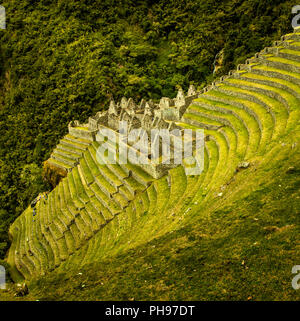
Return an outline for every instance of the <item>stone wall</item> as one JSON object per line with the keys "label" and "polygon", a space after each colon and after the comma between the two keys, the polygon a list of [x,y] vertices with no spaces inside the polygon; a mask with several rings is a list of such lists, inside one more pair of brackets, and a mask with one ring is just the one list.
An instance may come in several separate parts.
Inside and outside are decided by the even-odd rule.
{"label": "stone wall", "polygon": [[[198,97],[195,87],[191,85],[186,95],[181,88],[178,92],[176,98],[172,99],[165,97],[161,98],[159,103],[154,103],[152,100],[146,101],[143,98],[138,105],[132,98],[127,99],[124,96],[119,103],[111,100],[108,110],[104,111],[98,112],[93,116],[88,118],[88,123],[82,124],[77,120],[70,122],[68,126],[69,134],[78,138],[93,141],[95,141],[99,129],[106,127],[113,130],[117,133],[119,132],[119,123],[122,121],[127,121],[127,128],[128,132],[134,129],[142,129],[150,136],[151,129],[165,129],[172,130],[180,127],[175,124],[180,121],[184,113],[194,98]],[[168,170],[175,166],[168,164],[144,164],[138,165],[154,178],[159,178],[166,174]],[[127,147],[132,149],[130,142]]]}
{"label": "stone wall", "polygon": [[[152,100],[148,101],[143,100],[137,105],[132,98],[128,99],[124,97],[117,103],[113,100],[111,100],[107,111],[99,112],[93,117],[89,118],[88,124],[79,125],[82,127],[87,127],[92,131],[99,129],[99,125],[103,125],[118,131],[119,121],[127,121],[129,125],[129,130],[136,128],[142,128],[146,130],[149,130],[153,128],[169,128],[170,123],[179,121],[193,99],[197,98],[197,94],[194,86],[191,85],[186,96],[182,89],[179,90],[176,98],[172,99],[165,97],[161,98],[159,103],[155,104]],[[71,131],[74,130],[70,126]]]}

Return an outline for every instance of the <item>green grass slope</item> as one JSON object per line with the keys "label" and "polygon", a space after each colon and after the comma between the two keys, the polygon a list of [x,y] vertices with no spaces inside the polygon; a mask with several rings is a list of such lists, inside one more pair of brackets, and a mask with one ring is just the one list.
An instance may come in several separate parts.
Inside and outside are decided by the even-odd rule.
{"label": "green grass slope", "polygon": [[68,266],[30,283],[30,295],[25,299],[54,300],[217,300],[300,300],[299,293],[291,287],[291,268],[296,264],[300,254],[299,243],[299,173],[300,147],[292,148],[296,138],[294,135],[284,140],[285,147],[279,145],[263,158],[258,157],[251,167],[236,174],[230,179],[222,197],[214,197],[200,206],[194,202],[190,204],[191,210],[185,214],[172,216],[167,220],[159,215],[148,213],[136,219],[129,230],[119,236],[113,233],[102,249],[95,247],[93,262],[79,265],[74,258]]}

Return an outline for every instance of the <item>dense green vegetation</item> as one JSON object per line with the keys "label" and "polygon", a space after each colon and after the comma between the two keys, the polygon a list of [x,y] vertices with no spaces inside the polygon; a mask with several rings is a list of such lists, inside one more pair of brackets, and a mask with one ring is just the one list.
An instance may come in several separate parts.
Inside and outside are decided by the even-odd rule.
{"label": "dense green vegetation", "polygon": [[200,87],[212,79],[213,63],[216,55],[224,48],[224,62],[218,74],[226,72],[242,61],[290,30],[290,12],[294,1],[229,0],[223,1],[184,1],[180,0],[162,1],[67,0],[53,1],[11,0],[2,2],[7,11],[7,30],[0,30],[0,219],[0,257],[3,257],[8,247],[7,227],[25,208],[38,192],[47,188],[41,178],[41,163],[48,158],[52,149],[67,129],[67,123],[73,119],[85,120],[88,116],[105,107],[110,98],[120,99],[122,95],[157,99],[163,96],[174,96],[177,85],[186,88],[191,82]]}

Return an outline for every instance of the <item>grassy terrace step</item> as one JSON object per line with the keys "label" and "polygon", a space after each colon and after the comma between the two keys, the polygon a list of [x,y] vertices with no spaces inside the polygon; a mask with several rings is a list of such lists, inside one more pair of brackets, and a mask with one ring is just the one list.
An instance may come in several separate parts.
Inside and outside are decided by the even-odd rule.
{"label": "grassy terrace step", "polygon": [[88,146],[92,143],[92,141],[88,139],[84,139],[80,137],[76,137],[70,134],[67,134],[64,138],[67,140],[83,145]]}
{"label": "grassy terrace step", "polygon": [[211,138],[210,141],[214,141],[216,144],[217,149],[218,147],[218,162],[213,174],[207,182],[204,181],[204,184],[203,186],[208,192],[211,188],[222,185],[221,184],[224,180],[227,174],[228,170],[230,170],[230,165],[229,167],[230,161],[230,149],[227,145],[226,140],[222,134],[214,131],[207,131]]}
{"label": "grassy terrace step", "polygon": [[[153,214],[159,217],[160,215],[162,220],[163,218],[162,214],[163,214],[168,202],[168,200],[170,197],[170,189],[168,184],[168,180],[166,176],[164,176],[153,183],[155,191],[156,191],[156,206]],[[148,233],[149,229],[153,229],[153,233],[154,232],[160,229],[159,225],[155,227],[148,226],[144,226],[143,231],[143,232]],[[134,218],[132,224],[134,224],[136,220],[137,216],[136,208],[134,208],[134,213],[130,213]],[[143,239],[143,234],[142,236],[140,232],[140,236],[135,234],[135,241],[138,241],[139,239]]]}
{"label": "grassy terrace step", "polygon": [[16,249],[14,257],[14,262],[11,263],[15,264],[19,272],[26,278],[30,278],[32,274],[32,266],[31,262],[28,262],[27,257],[28,253],[26,253],[25,242],[24,243],[25,237],[25,230],[24,223],[23,219],[19,219],[14,230],[17,234],[15,235]]}
{"label": "grassy terrace step", "polygon": [[[71,213],[67,207],[67,206],[64,200],[61,203],[61,205],[57,207],[57,209],[60,214],[60,219],[64,224],[68,229],[73,222],[74,220],[74,218]],[[61,199],[63,198],[62,196]],[[58,195],[60,195],[59,193]]]}
{"label": "grassy terrace step", "polygon": [[[254,91],[245,89],[241,89],[235,86],[231,86],[232,82],[228,85],[223,85],[217,88],[224,94],[229,95],[232,101],[236,101],[248,106],[248,108],[253,110],[259,119],[261,124],[261,145],[260,149],[263,150],[270,141],[272,137],[276,137],[281,134],[285,127],[288,115],[286,108],[279,101],[264,94]],[[271,116],[275,114],[275,125],[274,122],[274,118]],[[272,114],[270,112],[272,109]]]}
{"label": "grassy terrace step", "polygon": [[81,260],[81,262],[76,263],[80,266],[83,266],[85,263],[90,261],[91,259],[92,261],[96,258],[94,258],[95,253],[97,253],[97,248],[98,250],[101,243],[102,235],[102,230],[97,233],[97,236],[91,240],[87,246],[87,248],[85,251],[85,255],[83,252],[79,257],[83,258]]}
{"label": "grassy terrace step", "polygon": [[288,44],[289,49],[300,50],[300,41],[289,41]]}
{"label": "grassy terrace step", "polygon": [[275,96],[277,100],[283,104],[286,108],[289,115],[289,118],[287,124],[287,130],[294,128],[298,121],[299,113],[299,99],[286,91],[279,88],[269,86],[257,83],[244,81],[245,80],[230,80],[230,83],[240,87],[251,88],[249,89],[254,90],[257,92],[263,92],[269,96]]}
{"label": "grassy terrace step", "polygon": [[[224,110],[220,109],[206,102],[199,100],[195,101],[194,100],[194,104],[189,106],[188,112],[191,112],[196,114],[219,122],[223,124],[222,130],[227,130],[228,133],[232,132],[235,137],[232,140],[236,141],[239,134],[239,129],[243,133],[248,137],[247,127],[246,127],[241,119],[238,115],[231,113],[224,113]],[[229,146],[231,139],[227,140]],[[232,138],[232,135],[229,136]]]}
{"label": "grassy terrace step", "polygon": [[26,257],[24,245],[24,231],[23,218],[19,217],[16,222],[14,230],[17,234],[15,240],[16,244],[17,252],[15,256],[15,262],[16,266],[25,278],[30,278],[31,276],[32,271],[30,267],[30,266],[27,265],[27,260],[24,261],[25,256]]}
{"label": "grassy terrace step", "polygon": [[[105,163],[104,159],[103,159],[99,153],[96,157],[96,151],[95,147],[91,147],[90,151],[93,156],[94,159],[98,159],[102,162],[100,164],[98,161],[98,168],[101,175],[105,180],[117,190],[119,190],[117,189],[125,183],[119,178],[123,178],[127,176],[128,176],[124,171],[124,170],[119,169],[118,172],[119,175],[116,175],[112,170],[114,167],[109,168]],[[116,169],[119,166],[115,166]],[[112,165],[116,165],[118,164],[114,164]]]}
{"label": "grassy terrace step", "polygon": [[[97,142],[93,142],[89,150],[94,161],[98,166],[104,166],[106,165],[109,170],[121,181],[123,181],[124,178],[128,177],[128,175],[122,168],[118,163],[114,164],[109,163],[109,161],[107,164],[103,165],[104,162],[99,153],[97,156],[97,151],[100,146],[101,145]],[[100,165],[99,161],[100,159],[101,163]]]}
{"label": "grassy terrace step", "polygon": [[95,207],[93,206],[91,202],[86,205],[86,209],[89,214],[91,217],[93,222],[93,226],[92,227],[94,231],[97,231],[106,224],[106,221],[101,212],[97,211]]}
{"label": "grassy terrace step", "polygon": [[196,179],[187,177],[187,186],[186,191],[181,198],[179,204],[174,207],[174,209],[169,211],[170,214],[175,209],[180,209],[182,213],[187,213],[188,210],[193,206],[200,204],[205,197],[206,193],[203,188],[203,183],[208,174],[211,174],[208,170],[210,167],[215,165],[210,161],[209,155],[211,155],[208,144],[205,145],[204,162],[204,167],[203,171]]}
{"label": "grassy terrace step", "polygon": [[284,70],[278,68],[267,66],[261,64],[252,68],[252,73],[256,73],[276,78],[280,78],[285,80],[289,80],[290,82],[297,83],[299,86],[300,82],[300,74],[298,73],[293,72]]}
{"label": "grassy terrace step", "polygon": [[185,192],[187,187],[187,176],[186,176],[184,168],[181,166],[179,166],[169,171],[170,192],[169,200],[165,209],[165,211],[172,209],[177,203]]}
{"label": "grassy terrace step", "polygon": [[86,224],[82,216],[83,215],[85,215],[86,214],[81,212],[83,211],[80,211],[78,217],[77,215],[75,221],[79,231],[80,231],[80,238],[82,242],[81,243],[81,244],[85,244],[83,243],[90,238],[93,233],[91,227]]}
{"label": "grassy terrace step", "polygon": [[136,181],[134,177],[128,177],[123,180],[124,181],[124,185],[129,191],[132,195],[134,195],[139,191],[144,191],[145,189],[145,187],[137,181]]}
{"label": "grassy terrace step", "polygon": [[[209,162],[207,170],[202,180],[200,176],[200,184],[197,184],[198,188],[197,189],[192,195],[192,200],[197,194],[197,202],[199,202],[206,197],[209,192],[208,185],[213,182],[214,175],[218,166],[219,161],[220,157],[220,152],[217,144],[216,141],[212,140],[207,142],[206,143],[206,148],[208,155]],[[189,198],[182,208],[182,211],[186,212],[190,205],[191,199],[189,196]]]}
{"label": "grassy terrace step", "polygon": [[54,194],[51,192],[48,197],[48,200],[46,204],[46,210],[48,215],[48,219],[47,223],[48,226],[53,223],[54,218],[55,220],[54,213],[52,207],[52,205]]}
{"label": "grassy terrace step", "polygon": [[146,188],[155,180],[152,177],[139,167],[137,165],[133,165],[133,164],[128,163],[126,164],[120,164],[120,165],[128,175],[130,172],[132,176],[135,180]]}
{"label": "grassy terrace step", "polygon": [[243,75],[242,80],[249,81],[253,80],[257,83],[261,84],[263,86],[272,86],[277,88],[272,90],[277,93],[277,94],[282,96],[282,98],[286,101],[289,106],[289,110],[292,111],[298,109],[296,104],[295,102],[295,98],[300,99],[300,85],[298,85],[286,80],[277,78],[264,76],[251,73],[247,73]]}
{"label": "grassy terrace step", "polygon": [[289,74],[294,74],[292,73],[286,72],[287,74],[279,72],[276,68],[272,68],[273,71],[267,68],[265,69],[255,68],[257,69],[252,69],[252,73],[244,73],[241,78],[242,79],[246,78],[254,80],[258,83],[276,87],[287,91],[291,94],[295,96],[299,99],[300,98],[300,94],[299,90],[300,86],[300,77],[299,82],[295,81],[297,79]]}
{"label": "grassy terrace step", "polygon": [[51,247],[47,240],[44,236],[42,230],[41,224],[43,224],[43,213],[40,209],[40,206],[38,206],[37,209],[37,214],[38,212],[37,218],[37,222],[38,223],[34,224],[36,229],[36,236],[39,242],[44,249],[45,254],[47,258],[47,262],[49,270],[53,270],[55,266],[54,257],[54,255]]}
{"label": "grassy terrace step", "polygon": [[111,195],[117,193],[118,189],[119,188],[117,188],[109,182],[107,181],[103,175],[97,175],[99,176],[95,177],[95,181],[99,187],[102,191],[104,193],[109,197],[111,197]]}
{"label": "grassy terrace step", "polygon": [[65,156],[58,152],[60,151],[56,151],[51,154],[51,158],[52,158],[59,161],[60,162],[64,164],[66,164],[72,167],[73,167],[77,164],[77,160],[75,160],[66,156]]}
{"label": "grassy terrace step", "polygon": [[[69,187],[67,181],[67,179],[64,179],[63,182],[64,194],[65,198],[66,210],[66,215],[68,215],[68,210],[72,217],[73,217],[71,221],[73,222],[75,217],[76,218],[79,215],[80,209],[85,208],[83,207],[81,202],[76,201],[76,204],[74,201],[71,197]],[[70,218],[70,215],[69,216]]]}
{"label": "grassy terrace step", "polygon": [[[227,168],[227,165],[224,165],[228,157],[228,150],[226,146],[226,139],[219,132],[215,131],[209,131],[205,130],[205,134],[211,135],[214,139],[208,141],[204,144],[207,152],[206,163],[209,166],[205,168],[204,175],[199,175],[198,182],[192,183],[191,188],[189,194],[185,196],[186,201],[184,202],[184,206],[180,206],[182,211],[186,212],[188,209],[193,198],[198,202],[206,197],[210,190],[210,187],[215,185],[219,177],[218,172],[219,168],[222,172],[221,177],[225,176],[225,171],[220,167],[219,163],[222,163],[224,167],[222,168]],[[189,187],[186,189],[189,190]]]}
{"label": "grassy terrace step", "polygon": [[93,229],[93,220],[86,210],[84,209],[80,211],[80,216],[83,221],[85,225],[85,229],[87,236],[88,237],[90,237],[94,234]]}
{"label": "grassy terrace step", "polygon": [[[70,173],[64,182],[65,190],[67,193],[67,195],[70,195],[70,198],[74,204],[76,208],[80,210],[83,209],[84,209],[84,203],[79,199],[76,188],[72,173]],[[69,189],[69,194],[68,192]]]}
{"label": "grassy terrace step", "polygon": [[170,196],[170,190],[167,178],[166,176],[160,179],[155,181],[154,183],[155,191],[156,189],[157,200],[157,204],[155,212],[156,212],[156,215],[161,215],[159,214],[163,213],[165,207]]}
{"label": "grassy terrace step", "polygon": [[68,254],[68,250],[65,238],[63,237],[57,240],[57,246],[58,248],[61,261],[63,261],[67,259],[69,255]]}
{"label": "grassy terrace step", "polygon": [[74,246],[77,251],[81,246],[81,240],[80,235],[81,233],[77,225],[76,224],[75,222],[74,224],[70,225],[70,231],[72,234],[74,238],[75,243]]}
{"label": "grassy terrace step", "polygon": [[48,225],[45,220],[47,215],[47,213],[46,215],[47,209],[46,205],[42,202],[43,203],[39,203],[38,209],[38,213],[39,227],[42,234],[40,239],[44,240],[44,243],[47,249],[48,257],[51,257],[51,269],[55,268],[55,266],[58,266],[60,261],[59,258],[57,250],[56,244],[51,233],[50,232]]}
{"label": "grassy terrace step", "polygon": [[50,164],[57,167],[68,170],[69,172],[72,168],[72,166],[70,166],[70,165],[60,161],[56,159],[50,158],[46,161]]}
{"label": "grassy terrace step", "polygon": [[41,258],[42,265],[41,272],[43,275],[46,274],[47,270],[53,270],[54,266],[54,263],[52,251],[45,239],[42,235],[39,218],[38,217],[35,223],[37,224],[33,224],[34,236],[34,242],[39,254]]}
{"label": "grassy terrace step", "polygon": [[72,171],[71,175],[72,174],[76,190],[77,194],[81,201],[85,204],[89,202],[89,197],[83,184],[78,170],[78,167],[75,167]]}
{"label": "grassy terrace step", "polygon": [[34,262],[29,254],[29,248],[27,240],[26,229],[26,217],[25,219],[26,213],[21,219],[20,221],[21,229],[20,228],[21,234],[19,242],[19,246],[21,259],[21,264],[25,265],[29,273],[29,277],[33,277],[36,271],[35,263]]}
{"label": "grassy terrace step", "polygon": [[[121,208],[120,207],[114,200],[110,198],[104,193],[102,191],[96,183],[93,183],[90,187],[95,194],[96,197],[102,204],[104,206],[110,211],[112,215],[115,215],[121,212]],[[94,201],[91,200],[93,203],[94,205]],[[101,207],[100,210],[101,212]]]}
{"label": "grassy terrace step", "polygon": [[221,122],[210,119],[209,118],[194,114],[190,113],[189,110],[183,115],[183,121],[188,123],[189,124],[198,127],[196,128],[200,128],[211,129],[216,130],[223,127],[224,126]]}
{"label": "grassy terrace step", "polygon": [[59,222],[59,223],[61,226],[60,230],[62,231],[63,235],[70,229],[70,225],[73,223],[73,219],[71,220],[70,220],[68,215],[70,215],[69,211],[66,210],[66,209],[59,207],[61,206],[56,204],[59,204],[56,202],[55,210],[57,219]]}
{"label": "grassy terrace step", "polygon": [[[138,195],[138,196],[134,201],[136,212],[137,217],[141,217],[147,214],[148,213],[149,205],[149,201],[147,195],[147,193],[142,193]],[[114,224],[113,228],[118,230],[118,221],[116,221],[117,224]]]}
{"label": "grassy terrace step", "polygon": [[128,205],[128,201],[124,196],[119,193],[117,193],[113,195],[113,198],[115,202],[119,205],[122,210]]}
{"label": "grassy terrace step", "polygon": [[[45,224],[45,221],[43,221],[43,217],[45,217],[45,215],[39,215],[39,220],[40,218],[41,222],[40,224],[42,233],[46,241],[49,245],[51,247],[51,251],[53,256],[53,266],[56,267],[60,264],[60,260],[58,248],[55,240],[50,230],[49,226]],[[41,214],[46,212],[48,208],[48,206],[47,206],[42,203],[40,203],[41,209]],[[49,202],[50,201],[46,202],[49,203]]]}
{"label": "grassy terrace step", "polygon": [[281,57],[286,58],[291,60],[295,60],[299,62],[300,60],[300,52],[299,50],[287,49],[280,49],[278,53],[278,57]]}
{"label": "grassy terrace step", "polygon": [[[146,187],[148,187],[154,179],[140,167],[137,165],[130,164],[129,162],[126,164],[119,163],[120,166],[126,174],[127,176],[132,175],[138,182]],[[110,144],[114,151],[117,146],[111,145],[111,142],[107,141],[108,144]],[[101,158],[101,156],[98,152],[97,156],[100,160]],[[118,154],[119,153],[116,153],[117,155],[116,155],[118,159]],[[96,146],[96,144],[94,144],[94,149]],[[102,158],[102,162],[104,163],[104,161]],[[101,171],[101,166],[100,169]]]}
{"label": "grassy terrace step", "polygon": [[91,198],[91,203],[95,209],[96,209],[99,214],[100,212],[106,222],[108,222],[113,219],[114,215],[115,215],[121,212],[119,211],[115,211],[113,215],[111,212],[111,207],[109,210],[97,197],[97,195],[95,195],[95,196]]}
{"label": "grassy terrace step", "polygon": [[67,149],[56,148],[54,152],[53,151],[54,156],[56,154],[72,160],[76,161],[82,156],[80,155],[79,154],[72,151],[66,150]]}
{"label": "grassy terrace step", "polygon": [[100,174],[99,165],[100,165],[99,163],[94,161],[94,159],[91,154],[93,152],[93,148],[91,145],[85,153],[84,152],[84,157],[89,168],[91,172],[94,177],[99,175]]}
{"label": "grassy terrace step", "polygon": [[19,263],[18,252],[17,247],[18,243],[17,240],[20,233],[19,234],[19,229],[16,225],[14,228],[10,228],[10,233],[13,237],[14,238],[9,252],[8,254],[7,261],[9,265],[9,270],[10,274],[15,281],[18,282],[23,281],[24,277],[25,276],[21,273],[21,269]]}
{"label": "grassy terrace step", "polygon": [[154,213],[156,208],[157,202],[157,195],[156,190],[154,186],[154,184],[153,184],[144,192],[146,192],[149,200],[149,205],[148,214],[150,215]]}
{"label": "grassy terrace step", "polygon": [[144,212],[143,215],[147,214],[149,209],[150,203],[150,199],[149,201],[148,194],[147,195],[146,191],[142,193],[141,194],[141,199],[143,204],[143,208]]}
{"label": "grassy terrace step", "polygon": [[234,86],[240,88],[238,89],[253,91],[260,93],[271,98],[273,98],[277,100],[283,105],[284,105],[287,110],[288,114],[290,110],[290,107],[287,99],[285,98],[289,96],[284,96],[284,91],[273,86],[266,85],[253,81],[248,81],[241,79],[227,79],[225,83],[225,85]]}
{"label": "grassy terrace step", "polygon": [[34,274],[39,274],[41,268],[41,264],[40,262],[38,253],[37,253],[35,248],[32,243],[32,239],[33,235],[32,236],[31,230],[32,216],[30,212],[27,212],[25,216],[24,214],[23,220],[24,219],[23,223],[25,228],[24,234],[24,238],[23,240],[25,245],[27,258],[28,257],[30,259],[34,267]]}
{"label": "grassy terrace step", "polygon": [[39,262],[39,274],[44,275],[49,268],[48,265],[48,258],[44,248],[40,242],[38,237],[37,230],[36,226],[39,225],[38,218],[32,223],[36,223],[34,224],[29,223],[28,228],[29,226],[29,234],[31,238],[28,240],[29,244],[31,251],[32,251]]}
{"label": "grassy terrace step", "polygon": [[73,154],[78,156],[76,157],[81,157],[83,154],[83,150],[76,148],[74,146],[72,147],[67,145],[59,144],[56,146],[56,150],[72,153]]}
{"label": "grassy terrace step", "polygon": [[61,228],[60,228],[62,232],[63,233],[68,230],[69,222],[68,218],[66,217],[65,216],[61,209],[61,204],[60,199],[61,197],[58,192],[60,190],[56,189],[53,191],[54,195],[53,205],[54,209],[56,218],[59,220]]}
{"label": "grassy terrace step", "polygon": [[67,137],[64,138],[60,140],[60,145],[66,146],[70,148],[74,148],[74,150],[78,150],[85,151],[88,147],[88,145],[79,143],[77,140],[75,141],[67,139]]}
{"label": "grassy terrace step", "polygon": [[213,121],[212,123],[213,125],[215,120],[216,121],[218,127],[218,123],[225,126],[229,126],[233,128],[234,128],[231,121],[234,117],[231,115],[227,115],[227,118],[224,114],[213,111],[213,112],[208,111],[204,108],[201,108],[201,106],[195,103],[189,106],[186,112],[186,114],[193,114],[197,116],[204,117],[204,119],[208,118]]}
{"label": "grassy terrace step", "polygon": [[119,193],[125,197],[128,201],[130,201],[134,199],[134,194],[130,192],[130,190],[124,185],[120,187],[119,188]]}
{"label": "grassy terrace step", "polygon": [[80,168],[86,183],[88,186],[94,182],[94,177],[90,170],[90,169],[87,164],[85,159],[83,158],[81,158],[80,161]]}
{"label": "grassy terrace step", "polygon": [[69,256],[75,252],[75,241],[73,236],[71,232],[71,231],[67,230],[69,231],[66,231],[64,235],[65,237],[66,243],[68,250],[68,254]]}
{"label": "grassy terrace step", "polygon": [[78,173],[79,175],[82,183],[85,189],[85,191],[88,196],[88,197],[92,197],[94,195],[92,191],[89,189],[85,179],[84,174],[80,165],[78,167],[77,165]]}
{"label": "grassy terrace step", "polygon": [[300,71],[300,62],[280,57],[276,57],[272,56],[261,60],[260,62],[269,66],[274,67],[280,68],[284,70],[299,73]]}
{"label": "grassy terrace step", "polygon": [[63,196],[64,198],[63,202],[65,206],[68,210],[70,214],[69,216],[67,212],[66,214],[71,221],[73,220],[76,215],[78,211],[78,210],[73,203],[72,199],[71,198],[70,192],[67,180],[69,179],[67,177],[63,179],[60,184],[63,192]]}
{"label": "grassy terrace step", "polygon": [[[245,157],[247,149],[249,145],[253,146],[253,138],[255,138],[255,134],[259,132],[259,127],[254,117],[250,115],[244,110],[233,105],[226,104],[219,101],[215,101],[213,94],[210,96],[200,96],[195,102],[209,111],[206,112],[210,112],[225,113],[226,116],[228,112],[235,116],[231,120],[231,121],[235,128],[235,131],[238,132],[236,146],[237,144],[236,151],[237,155],[242,158]],[[231,139],[231,144],[233,143]]]}
{"label": "grassy terrace step", "polygon": [[105,165],[100,165],[99,168],[101,175],[104,179],[116,189],[121,186],[123,185],[123,183],[109,168]]}

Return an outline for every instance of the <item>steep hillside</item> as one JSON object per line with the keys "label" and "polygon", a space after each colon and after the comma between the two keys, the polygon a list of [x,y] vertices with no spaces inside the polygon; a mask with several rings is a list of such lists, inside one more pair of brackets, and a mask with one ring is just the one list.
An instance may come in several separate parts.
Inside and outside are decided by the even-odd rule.
{"label": "steep hillside", "polygon": [[[8,257],[12,277],[18,281],[25,278],[29,285],[32,297],[40,299],[127,299],[131,300],[156,299],[184,300],[215,299],[231,299],[250,300],[299,299],[299,295],[291,286],[291,271],[299,256],[299,166],[300,33],[296,29],[293,34],[286,35],[272,47],[266,48],[225,77],[205,88],[188,107],[181,119],[174,123],[182,128],[203,128],[206,136],[204,171],[200,176],[187,176],[182,166],[171,169],[159,179],[155,179],[140,168],[129,164],[101,165],[96,162],[95,152],[99,145],[94,141],[86,145],[78,161],[71,164],[67,175],[50,194],[47,200],[38,202],[36,220],[32,221],[32,211],[29,207],[11,226],[12,245]],[[85,136],[92,135],[90,129],[78,125],[73,128],[77,132],[84,131]],[[81,145],[69,136],[69,145],[76,150]]]}
{"label": "steep hillside", "polygon": [[118,101],[123,95],[156,100],[163,96],[174,97],[179,84],[185,91],[191,83],[200,88],[211,82],[214,70],[221,74],[225,73],[283,34],[290,31],[292,1],[228,0],[224,1],[190,0],[153,1],[113,0],[65,0],[53,1],[5,0],[0,3],[5,6],[7,13],[7,29],[0,31],[0,259],[4,257],[9,246],[8,227],[26,208],[35,196],[50,188],[41,178],[42,163],[48,158],[61,137],[67,133],[67,123],[74,119],[84,120],[107,106],[112,96]]}

